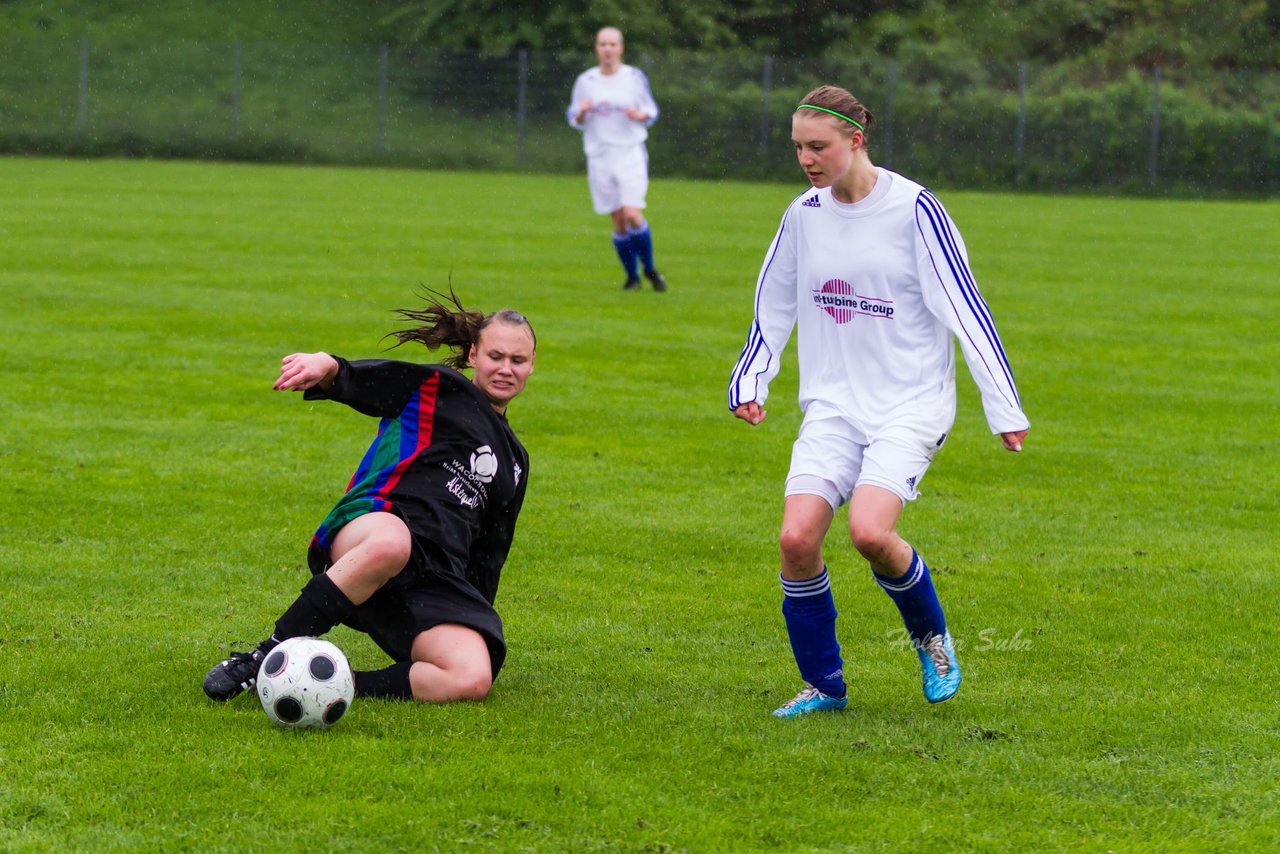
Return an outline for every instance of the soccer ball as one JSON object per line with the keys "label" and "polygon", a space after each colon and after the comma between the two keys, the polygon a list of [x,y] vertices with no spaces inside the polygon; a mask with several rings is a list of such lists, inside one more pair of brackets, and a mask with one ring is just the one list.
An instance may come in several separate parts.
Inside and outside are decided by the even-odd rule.
{"label": "soccer ball", "polygon": [[311,637],[296,637],[282,642],[268,653],[260,668],[256,683],[256,689],[264,710],[270,720],[282,727],[329,728],[345,715],[354,697],[354,677],[347,659],[340,649],[328,641]]}

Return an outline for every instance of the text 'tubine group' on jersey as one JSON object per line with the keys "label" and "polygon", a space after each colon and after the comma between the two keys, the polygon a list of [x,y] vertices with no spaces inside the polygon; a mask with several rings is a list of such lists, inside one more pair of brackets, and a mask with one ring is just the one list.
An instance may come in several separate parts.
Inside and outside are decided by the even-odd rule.
{"label": "text 'tubine group' on jersey", "polygon": [[1014,377],[990,313],[974,279],[960,234],[938,200],[925,187],[880,167],[875,187],[867,197],[851,205],[837,201],[829,188],[806,190],[789,205],[766,256],[757,283],[754,315],[746,345],[733,370],[729,390],[730,409],[752,400],[763,404],[793,328],[797,328],[801,407],[809,417],[847,417],[870,434],[905,415],[934,420],[945,430],[955,414],[954,350],[957,339],[979,389],[989,425],[994,434],[1024,429],[1030,424],[1021,408]]}

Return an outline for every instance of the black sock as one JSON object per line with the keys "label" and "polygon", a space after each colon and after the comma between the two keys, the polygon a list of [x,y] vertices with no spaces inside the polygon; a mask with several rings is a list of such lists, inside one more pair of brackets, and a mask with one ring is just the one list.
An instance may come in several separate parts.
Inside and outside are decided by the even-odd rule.
{"label": "black sock", "polygon": [[276,622],[272,640],[278,642],[294,637],[323,635],[350,615],[356,607],[327,574],[323,573],[312,577],[302,589],[301,594]]}
{"label": "black sock", "polygon": [[377,671],[354,671],[356,697],[412,699],[413,695],[409,675],[413,662],[401,662]]}

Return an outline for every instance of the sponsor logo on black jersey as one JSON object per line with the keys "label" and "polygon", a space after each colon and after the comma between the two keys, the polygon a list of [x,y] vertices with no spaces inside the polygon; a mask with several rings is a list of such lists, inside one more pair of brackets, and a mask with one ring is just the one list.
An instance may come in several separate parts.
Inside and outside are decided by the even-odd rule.
{"label": "sponsor logo on black jersey", "polygon": [[470,467],[472,476],[477,480],[483,483],[490,483],[497,472],[498,462],[490,446],[486,445],[478,448],[470,457]]}
{"label": "sponsor logo on black jersey", "polygon": [[476,449],[466,462],[454,459],[444,462],[442,466],[454,476],[445,486],[450,493],[456,497],[462,505],[473,508],[487,505],[489,500],[488,485],[496,475],[498,464],[497,459],[490,447],[486,445]]}
{"label": "sponsor logo on black jersey", "polygon": [[446,487],[450,493],[454,495],[463,506],[474,508],[481,504],[481,496],[472,485],[464,481],[461,477],[455,476],[447,483]]}
{"label": "sponsor logo on black jersey", "polygon": [[829,279],[820,288],[812,291],[812,297],[815,305],[823,310],[839,324],[849,323],[855,316],[861,315],[882,319],[893,319],[894,311],[892,301],[873,297],[865,296],[856,293],[852,284],[840,279]]}

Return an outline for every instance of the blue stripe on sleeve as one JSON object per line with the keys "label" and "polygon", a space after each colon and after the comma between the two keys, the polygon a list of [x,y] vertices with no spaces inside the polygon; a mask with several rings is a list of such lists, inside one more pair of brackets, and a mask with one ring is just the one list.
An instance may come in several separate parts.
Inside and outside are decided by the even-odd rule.
{"label": "blue stripe on sleeve", "polygon": [[[923,191],[918,198],[916,207],[924,213],[940,246],[953,283],[968,307],[970,315],[976,319],[997,359],[1008,386],[1012,391],[1017,407],[1021,406],[1012,372],[988,308],[980,294],[965,261],[940,202],[929,191]],[[946,279],[939,275],[945,289]]]}

